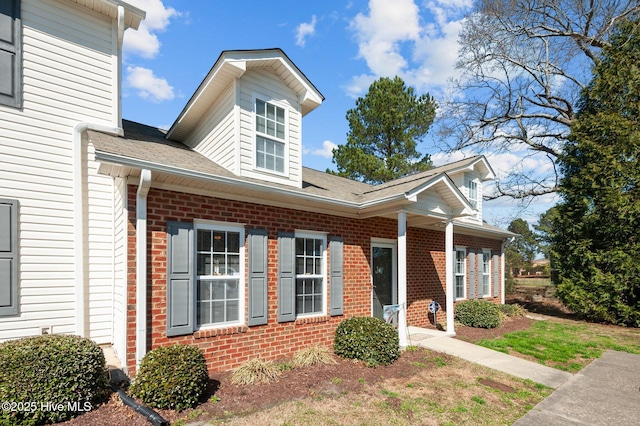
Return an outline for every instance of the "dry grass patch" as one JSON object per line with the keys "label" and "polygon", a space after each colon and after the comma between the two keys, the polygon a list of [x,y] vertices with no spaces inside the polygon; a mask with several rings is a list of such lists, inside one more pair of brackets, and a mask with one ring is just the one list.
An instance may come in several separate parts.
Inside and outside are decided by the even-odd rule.
{"label": "dry grass patch", "polygon": [[239,367],[233,370],[231,377],[231,384],[246,385],[257,383],[268,383],[279,376],[280,376],[281,372],[280,368],[275,363],[256,358],[248,361]]}
{"label": "dry grass patch", "polygon": [[300,350],[294,355],[293,362],[293,368],[313,366],[321,364],[336,364],[337,362],[329,348],[325,347],[314,346]]}

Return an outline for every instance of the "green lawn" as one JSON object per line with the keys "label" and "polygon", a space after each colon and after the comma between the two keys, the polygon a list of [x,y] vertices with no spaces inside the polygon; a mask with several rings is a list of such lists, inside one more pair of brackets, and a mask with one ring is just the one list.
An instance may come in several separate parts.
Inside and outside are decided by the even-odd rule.
{"label": "green lawn", "polygon": [[572,321],[554,321],[547,320],[535,322],[529,330],[506,334],[501,338],[479,341],[479,345],[505,353],[520,354],[536,360],[542,364],[572,373],[580,370],[592,360],[600,357],[605,350],[613,350],[640,354],[640,330],[595,324],[579,323]]}

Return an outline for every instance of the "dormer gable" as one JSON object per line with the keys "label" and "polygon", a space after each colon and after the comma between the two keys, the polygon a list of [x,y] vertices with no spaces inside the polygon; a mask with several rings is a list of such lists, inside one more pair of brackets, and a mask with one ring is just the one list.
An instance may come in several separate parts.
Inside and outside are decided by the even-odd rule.
{"label": "dormer gable", "polygon": [[223,51],[207,75],[167,133],[167,138],[184,143],[236,175],[302,187],[302,118],[321,104],[324,97],[281,49],[254,50]]}
{"label": "dormer gable", "polygon": [[473,157],[450,164],[446,172],[456,184],[460,191],[467,199],[473,208],[473,215],[461,220],[473,222],[482,223],[482,214],[483,206],[482,201],[483,185],[487,182],[495,179],[495,173],[484,155]]}

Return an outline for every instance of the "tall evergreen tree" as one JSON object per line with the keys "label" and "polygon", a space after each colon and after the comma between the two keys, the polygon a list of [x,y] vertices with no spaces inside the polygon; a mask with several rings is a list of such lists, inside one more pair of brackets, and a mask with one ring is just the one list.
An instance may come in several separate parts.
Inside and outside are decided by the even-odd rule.
{"label": "tall evergreen tree", "polygon": [[619,24],[611,39],[611,45],[603,49],[600,62],[594,67],[592,81],[582,93],[577,120],[559,162],[563,175],[561,194],[562,200],[558,207],[552,231],[552,248],[557,270],[557,294],[567,306],[591,319],[636,327],[640,326],[640,81],[640,27],[637,16]]}
{"label": "tall evergreen tree", "polygon": [[533,232],[531,230],[528,223],[524,219],[518,218],[512,221],[508,226],[508,230],[519,235],[505,247],[506,264],[510,271],[519,270],[525,268],[530,267],[538,249],[538,243]]}
{"label": "tall evergreen tree", "polygon": [[436,104],[428,94],[417,96],[412,87],[407,87],[402,79],[397,76],[393,79],[384,77],[372,83],[367,94],[356,101],[356,107],[347,112],[350,130],[347,136],[347,143],[334,149],[332,162],[337,165],[337,175],[369,183],[382,183],[412,173],[431,169],[430,155],[422,156],[417,150],[417,145],[425,136],[434,119]]}

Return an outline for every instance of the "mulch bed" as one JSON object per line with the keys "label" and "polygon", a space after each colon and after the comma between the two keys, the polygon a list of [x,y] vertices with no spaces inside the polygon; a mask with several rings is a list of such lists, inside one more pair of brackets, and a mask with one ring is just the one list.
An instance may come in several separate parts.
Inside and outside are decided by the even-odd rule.
{"label": "mulch bed", "polygon": [[[231,385],[229,372],[214,373],[211,378],[209,390],[202,403],[194,409],[207,413],[208,418],[223,418],[234,414],[254,412],[278,405],[282,402],[323,395],[356,392],[362,389],[365,383],[372,384],[381,380],[410,377],[425,368],[411,364],[418,362],[424,366],[425,356],[424,351],[405,351],[399,360],[392,365],[375,368],[368,368],[362,363],[336,358],[337,365],[324,365],[284,371],[281,377],[273,383],[244,386]],[[121,402],[116,394],[112,394],[108,401],[96,409],[64,423],[66,425],[85,426],[101,424],[110,425],[146,426],[150,424],[145,418]],[[471,342],[483,339],[492,339],[514,331],[528,329],[535,320],[527,317],[516,317],[510,319],[498,328],[492,329],[479,329],[461,326],[456,327],[457,338]],[[547,301],[538,303],[544,307],[532,304],[525,300],[509,300],[513,303],[517,302],[533,312],[568,316],[572,315],[559,305]],[[193,410],[178,412],[167,410],[155,410],[171,423],[179,419],[188,419]],[[433,353],[433,357],[447,358],[446,355]],[[486,383],[499,388],[500,384]]]}

